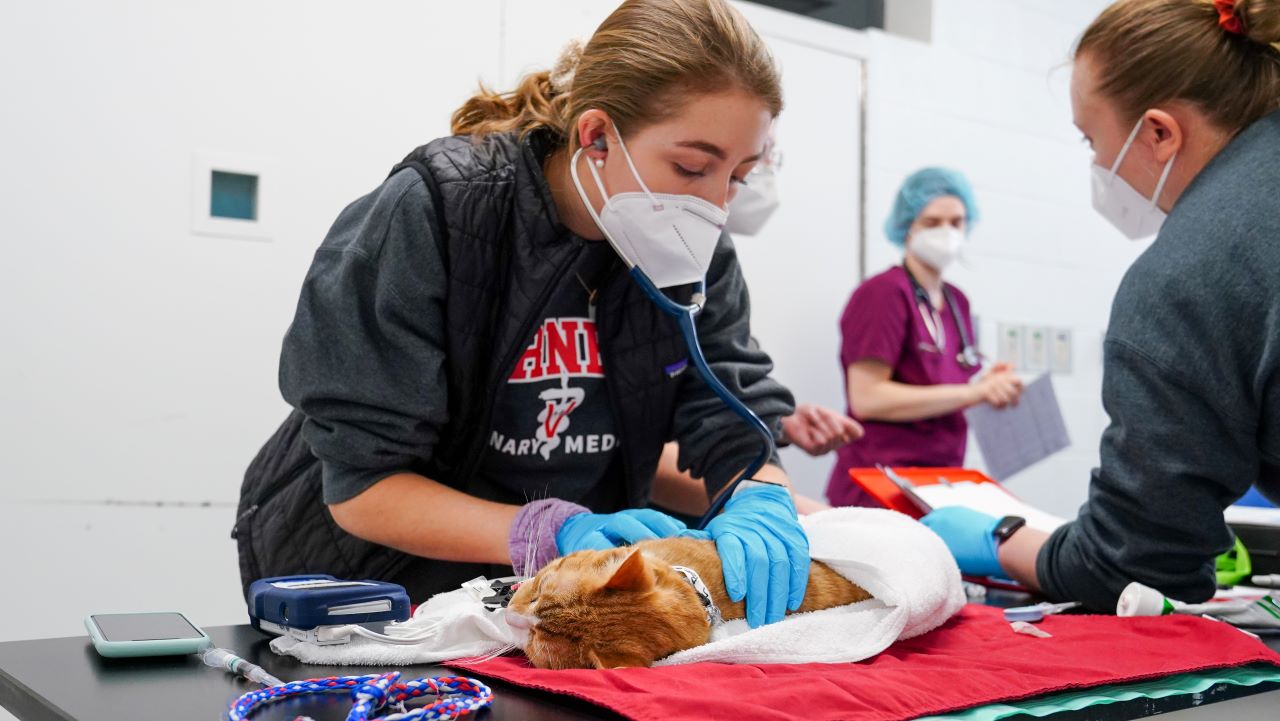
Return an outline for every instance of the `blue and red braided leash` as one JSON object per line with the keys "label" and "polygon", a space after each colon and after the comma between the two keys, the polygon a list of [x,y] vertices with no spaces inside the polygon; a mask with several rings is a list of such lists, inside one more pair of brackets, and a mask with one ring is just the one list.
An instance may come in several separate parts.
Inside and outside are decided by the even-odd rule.
{"label": "blue and red braided leash", "polygon": [[[399,671],[383,674],[331,677],[291,682],[278,686],[267,687],[244,694],[232,704],[228,714],[229,721],[243,721],[262,706],[292,698],[321,693],[348,693],[356,701],[346,721],[366,721],[386,706],[399,707],[400,711],[375,718],[379,721],[439,721],[464,717],[492,704],[494,694],[485,684],[474,679],[458,676],[423,678],[401,682]],[[406,710],[402,704],[406,701],[434,694],[437,700],[427,706]]]}

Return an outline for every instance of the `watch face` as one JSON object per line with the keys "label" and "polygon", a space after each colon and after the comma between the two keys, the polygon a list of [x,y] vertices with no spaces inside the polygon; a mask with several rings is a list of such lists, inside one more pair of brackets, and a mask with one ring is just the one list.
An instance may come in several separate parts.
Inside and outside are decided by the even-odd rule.
{"label": "watch face", "polygon": [[995,537],[1002,541],[1006,539],[1022,526],[1026,524],[1025,518],[1018,516],[1006,516],[999,521],[994,532]]}

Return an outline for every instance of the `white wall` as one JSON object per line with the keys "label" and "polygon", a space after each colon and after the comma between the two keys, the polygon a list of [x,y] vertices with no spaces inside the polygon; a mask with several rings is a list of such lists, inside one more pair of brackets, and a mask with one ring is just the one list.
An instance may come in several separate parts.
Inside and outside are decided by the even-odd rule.
{"label": "white wall", "polygon": [[[0,547],[12,558],[37,556],[24,582],[58,591],[51,597],[4,593],[0,639],[79,634],[85,611],[179,606],[207,626],[242,620],[233,542],[226,537],[244,466],[286,411],[275,383],[278,348],[312,251],[342,206],[377,184],[403,152],[446,131],[448,115],[481,77],[504,87],[527,65],[549,63],[567,36],[588,34],[613,2],[540,3],[481,0],[464,4],[411,2],[141,3],[63,1],[27,5],[0,24],[0,229],[0,304]],[[1070,326],[1077,331],[1076,373],[1058,382],[1075,447],[1015,479],[1014,490],[1061,513],[1080,501],[1104,421],[1098,399],[1101,332],[1119,274],[1138,250],[1097,220],[1088,205],[1088,152],[1076,141],[1066,108],[1065,73],[1050,73],[1100,3],[939,0],[929,45],[877,33],[861,34],[743,6],[778,52],[795,116],[782,118],[784,208],[773,236],[739,241],[757,312],[756,331],[802,400],[841,405],[834,320],[860,272],[852,244],[860,219],[848,168],[859,165],[852,105],[857,57],[868,59],[867,188],[870,273],[897,259],[877,231],[900,179],[920,165],[942,163],[962,168],[975,182],[987,219],[975,235],[974,268],[955,274],[981,315],[988,353],[997,320]],[[278,233],[267,243],[191,234],[189,189],[193,153],[204,149],[248,154],[273,162]],[[788,458],[804,489],[818,491],[831,462]],[[824,124],[815,107],[835,81],[842,89]],[[825,206],[835,220],[816,229],[801,224],[815,209]],[[824,196],[795,192],[823,178],[835,167]],[[73,584],[67,568],[87,577]]]}
{"label": "white wall", "polygon": [[[0,457],[0,476],[11,483],[9,499],[235,500],[243,466],[286,412],[274,382],[280,339],[289,321],[310,254],[342,206],[378,184],[394,162],[412,147],[446,132],[448,114],[483,75],[497,75],[498,2],[425,3],[403,0],[354,9],[348,2],[213,3],[49,2],[25,8],[0,27],[0,66],[5,67],[4,170],[5,293],[3,387],[0,433],[12,443]],[[269,243],[199,236],[189,231],[192,153],[203,150],[230,151],[271,161],[277,234]],[[475,31],[458,33],[459,22]]]}
{"label": "white wall", "polygon": [[[476,0],[463,4],[393,0],[364,4],[337,1],[103,2],[62,0],[14,8],[0,25],[0,244],[0,448],[0,546],[11,561],[24,554],[24,579],[1,579],[0,639],[82,634],[81,617],[88,611],[179,607],[207,626],[243,621],[234,544],[228,537],[243,469],[287,411],[275,384],[279,347],[313,250],[343,206],[378,185],[392,165],[413,147],[447,132],[449,113],[473,90],[477,77],[497,78],[500,54],[500,0]],[[267,243],[192,234],[190,200],[193,153],[206,150],[240,153],[271,162],[276,235]],[[55,594],[16,593],[17,588],[53,589]]]}

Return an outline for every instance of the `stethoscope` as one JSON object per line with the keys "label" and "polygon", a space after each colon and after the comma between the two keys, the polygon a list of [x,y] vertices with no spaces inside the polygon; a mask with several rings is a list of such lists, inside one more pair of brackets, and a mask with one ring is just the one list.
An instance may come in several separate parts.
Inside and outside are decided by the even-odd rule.
{"label": "stethoscope", "polygon": [[695,319],[705,303],[705,279],[694,284],[690,304],[683,304],[671,299],[658,288],[638,266],[632,266],[629,272],[646,295],[660,310],[676,319],[694,366],[703,380],[726,406],[751,426],[761,438],[762,448],[760,453],[732,483],[716,498],[697,524],[697,529],[703,529],[721,510],[736,488],[742,481],[753,477],[772,457],[776,451],[774,436],[764,421],[730,391],[714,374],[707,363],[698,340]]}
{"label": "stethoscope", "polygon": [[[912,286],[917,308],[938,352],[945,353],[945,331],[941,317],[927,293],[904,263],[903,268]],[[955,358],[963,368],[978,368],[981,363],[981,355],[972,342],[964,318],[960,315],[959,307],[951,290],[944,283],[943,294],[960,334],[962,348]]]}
{"label": "stethoscope", "polygon": [[[570,176],[586,209],[607,240],[627,266],[630,274],[648,298],[662,311],[676,320],[695,368],[704,381],[726,406],[751,426],[762,439],[762,451],[750,465],[719,494],[696,525],[702,530],[721,510],[741,482],[754,476],[775,454],[776,446],[772,432],[761,418],[724,386],[714,374],[707,363],[698,340],[695,319],[706,303],[705,278],[693,284],[693,291],[690,304],[679,303],[665,295],[628,255],[605,228],[595,208],[586,198],[586,194],[576,170],[579,157],[586,148],[579,148],[570,161]],[[628,154],[624,156],[634,175],[644,191],[649,194]],[[599,150],[606,149],[602,135],[592,143]]]}

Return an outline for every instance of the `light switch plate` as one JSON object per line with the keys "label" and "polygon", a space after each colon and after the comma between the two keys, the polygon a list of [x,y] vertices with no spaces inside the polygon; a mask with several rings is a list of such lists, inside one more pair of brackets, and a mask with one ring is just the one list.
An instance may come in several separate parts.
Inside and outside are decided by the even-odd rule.
{"label": "light switch plate", "polygon": [[1049,370],[1049,328],[1042,326],[1025,326],[1023,330],[1023,370],[1034,373]]}
{"label": "light switch plate", "polygon": [[1023,364],[1022,336],[1023,332],[1022,326],[1000,323],[998,329],[997,361],[1011,364],[1015,370],[1021,369]]}

